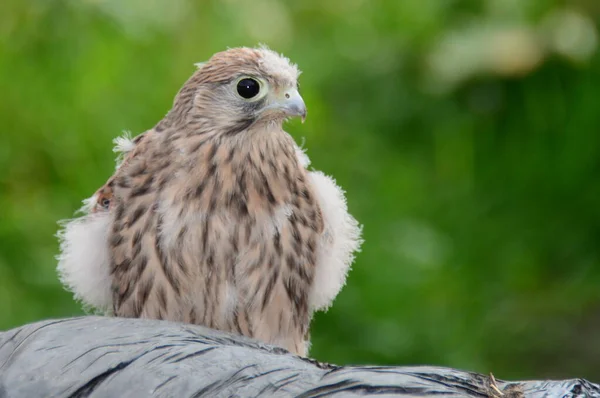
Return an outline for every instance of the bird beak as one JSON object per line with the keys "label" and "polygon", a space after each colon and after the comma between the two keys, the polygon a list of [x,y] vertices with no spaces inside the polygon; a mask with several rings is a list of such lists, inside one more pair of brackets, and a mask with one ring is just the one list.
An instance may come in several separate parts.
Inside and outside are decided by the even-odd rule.
{"label": "bird beak", "polygon": [[297,116],[301,117],[303,123],[304,122],[307,114],[306,106],[304,102],[297,89],[293,88],[289,88],[283,93],[282,97],[278,102],[278,107],[283,111],[286,116],[293,117]]}

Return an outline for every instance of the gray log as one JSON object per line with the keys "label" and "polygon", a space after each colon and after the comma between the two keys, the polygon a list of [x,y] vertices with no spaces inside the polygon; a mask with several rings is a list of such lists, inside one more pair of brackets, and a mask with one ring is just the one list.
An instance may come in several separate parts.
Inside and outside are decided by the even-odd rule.
{"label": "gray log", "polygon": [[0,333],[0,397],[161,397],[254,397],[258,396],[307,397],[341,396],[348,397],[369,395],[392,396],[499,397],[496,387],[507,397],[600,397],[600,387],[585,380],[505,382],[499,380],[492,386],[490,377],[474,373],[438,367],[339,366],[324,364],[294,356],[279,348],[264,345],[249,339],[197,326],[149,320],[96,317],[81,317],[69,319],[44,321]]}

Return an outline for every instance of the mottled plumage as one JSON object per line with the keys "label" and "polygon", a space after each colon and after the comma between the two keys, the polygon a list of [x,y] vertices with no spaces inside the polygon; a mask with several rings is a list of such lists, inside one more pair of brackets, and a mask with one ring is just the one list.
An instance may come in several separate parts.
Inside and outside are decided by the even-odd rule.
{"label": "mottled plumage", "polygon": [[306,109],[297,89],[298,69],[285,58],[267,49],[237,48],[218,53],[198,69],[177,94],[172,110],[155,127],[132,140],[119,139],[118,146],[123,155],[115,173],[97,193],[87,201],[85,216],[66,223],[61,235],[62,240],[59,270],[63,282],[87,305],[119,316],[164,319],[200,324],[217,329],[231,331],[284,347],[301,355],[306,355],[308,330],[313,311],[328,307],[343,285],[346,273],[360,242],[360,231],[355,220],[347,212],[343,191],[321,172],[307,172],[308,159],[282,127],[285,118],[306,115]]}

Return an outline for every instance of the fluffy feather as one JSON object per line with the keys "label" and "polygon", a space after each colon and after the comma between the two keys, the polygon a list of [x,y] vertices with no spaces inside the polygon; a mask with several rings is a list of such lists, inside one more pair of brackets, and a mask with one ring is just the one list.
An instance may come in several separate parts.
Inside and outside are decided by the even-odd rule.
{"label": "fluffy feather", "polygon": [[[61,228],[57,234],[60,245],[60,254],[57,258],[59,262],[57,268],[60,279],[67,289],[73,293],[76,300],[82,302],[86,310],[102,313],[109,313],[112,308],[112,298],[110,268],[110,255],[107,242],[109,234],[110,222],[110,214],[105,211],[95,211],[99,195],[95,195],[83,201],[84,205],[78,212],[85,214],[78,218],[60,221]],[[113,152],[117,153],[116,164],[117,171],[122,164],[126,156],[134,150],[136,145],[129,132],[125,132],[123,136],[118,137],[113,140],[114,145]]]}
{"label": "fluffy feather", "polygon": [[262,56],[259,62],[260,66],[269,74],[282,80],[296,82],[301,73],[296,64],[292,63],[288,58],[271,50],[267,46],[263,45],[259,47],[262,54]]}
{"label": "fluffy feather", "polygon": [[[59,262],[57,268],[61,282],[74,294],[75,298],[83,303],[86,310],[95,309],[100,312],[108,312],[112,307],[111,279],[109,272],[109,254],[107,243],[110,220],[108,212],[87,214],[79,218],[61,221],[62,229],[57,233],[60,243],[60,249],[61,253],[57,258]],[[84,201],[85,206],[80,210],[89,213],[95,204],[97,199],[95,195]]]}
{"label": "fluffy feather", "polygon": [[301,146],[296,146],[295,151],[296,149],[296,154],[300,163],[301,166],[306,169],[310,164],[311,162],[309,158],[306,154],[306,150],[304,149],[303,145],[299,145]]}
{"label": "fluffy feather", "polygon": [[120,153],[127,153],[131,151],[135,148],[135,144],[129,132],[125,132],[123,136],[118,137],[113,140],[115,147],[113,148],[113,152]]}
{"label": "fluffy feather", "polygon": [[322,211],[325,227],[318,250],[315,276],[309,296],[309,305],[314,310],[326,310],[331,304],[345,283],[347,274],[354,257],[354,253],[358,252],[362,242],[361,235],[361,227],[356,220],[348,212],[344,191],[336,184],[335,180],[319,171],[309,172],[309,179],[312,184]]}

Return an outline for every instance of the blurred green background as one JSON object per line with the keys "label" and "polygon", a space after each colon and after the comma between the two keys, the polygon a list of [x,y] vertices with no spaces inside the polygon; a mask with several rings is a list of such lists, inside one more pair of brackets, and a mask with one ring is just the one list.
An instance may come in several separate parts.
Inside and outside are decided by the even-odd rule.
{"label": "blurred green background", "polygon": [[199,1],[177,0],[2,0],[0,12],[0,330],[47,318],[80,315],[80,307],[60,285],[55,272],[57,220],[70,217],[113,171],[112,139],[126,130],[137,134],[153,126],[169,109],[176,91],[194,70],[193,65],[230,46],[266,44],[290,57],[304,71],[300,85],[310,113],[305,125],[293,121],[287,128],[299,142],[304,138],[314,167],[334,176],[347,191],[350,209],[364,226],[365,243],[345,286],[329,313],[319,313],[314,320],[312,357],[341,364],[434,364],[492,373],[501,378],[585,377],[600,382],[600,58],[597,50],[600,3],[596,0],[405,0]]}

